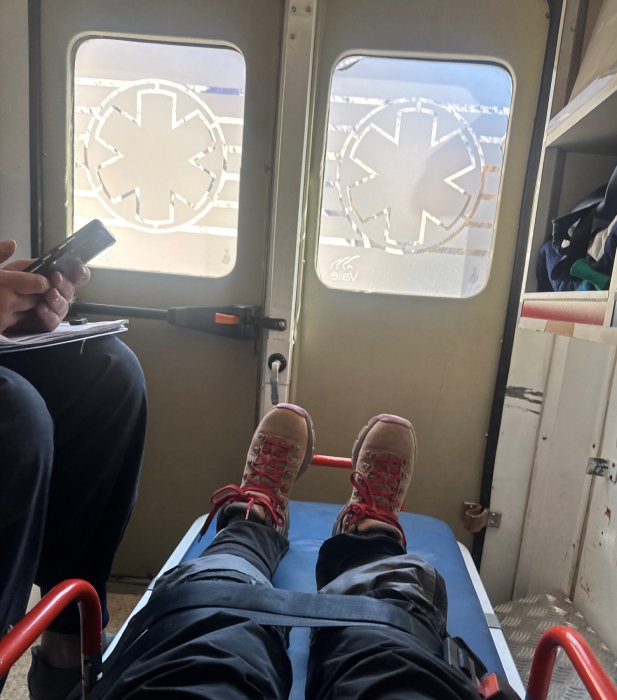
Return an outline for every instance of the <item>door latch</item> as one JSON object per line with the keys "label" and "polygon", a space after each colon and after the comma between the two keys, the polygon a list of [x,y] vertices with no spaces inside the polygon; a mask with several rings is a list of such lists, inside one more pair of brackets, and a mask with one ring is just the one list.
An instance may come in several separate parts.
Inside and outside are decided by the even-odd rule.
{"label": "door latch", "polygon": [[279,395],[278,386],[279,374],[285,370],[287,366],[287,360],[281,353],[273,353],[268,359],[267,363],[270,370],[271,402],[273,406],[277,405],[279,402]]}
{"label": "door latch", "polygon": [[190,328],[213,334],[241,340],[255,340],[262,329],[285,331],[287,327],[287,320],[280,318],[272,318],[261,315],[261,307],[250,305],[234,305],[219,307],[175,307],[167,310],[167,321],[173,325]]}
{"label": "door latch", "polygon": [[487,527],[499,528],[501,523],[502,513],[499,511],[495,511],[484,507],[480,504],[473,502],[464,502],[462,518],[465,529],[474,534],[479,532]]}
{"label": "door latch", "polygon": [[86,314],[90,313],[111,315],[120,318],[124,316],[164,321],[177,326],[189,328],[240,340],[256,340],[261,329],[280,331],[287,331],[287,321],[282,318],[271,318],[262,315],[260,307],[255,305],[235,305],[219,307],[177,307],[165,309],[121,306],[78,302],[73,305],[73,311]]}

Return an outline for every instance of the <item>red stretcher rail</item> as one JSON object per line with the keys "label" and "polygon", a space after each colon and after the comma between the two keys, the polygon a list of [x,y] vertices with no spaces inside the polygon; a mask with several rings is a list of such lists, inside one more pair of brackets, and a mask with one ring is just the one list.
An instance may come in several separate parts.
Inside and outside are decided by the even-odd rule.
{"label": "red stretcher rail", "polygon": [[557,626],[549,629],[543,634],[534,653],[527,692],[526,700],[546,700],[548,693],[558,647],[563,648],[573,665],[593,700],[617,700],[617,689],[607,674],[583,637],[573,629],[563,626]]}
{"label": "red stretcher rail", "polygon": [[[72,579],[54,587],[27,615],[0,640],[0,677],[4,677],[17,660],[60,613],[73,601],[77,601],[80,609],[82,632],[82,693],[85,698],[93,688],[101,673],[101,610],[98,597],[93,587],[85,581]],[[571,661],[593,700],[617,700],[617,689],[582,636],[573,629],[562,626],[548,629],[542,636],[534,654],[526,700],[546,700],[548,693],[558,647],[562,647]],[[498,688],[489,682],[482,687],[481,696],[487,698],[498,693]]]}
{"label": "red stretcher rail", "polygon": [[84,697],[92,690],[100,674],[102,665],[101,658],[102,620],[100,601],[94,588],[88,582],[78,579],[70,579],[52,588],[36,606],[0,640],[0,678],[6,675],[20,656],[25,653],[42,633],[69,604],[76,601],[80,609],[82,652],[82,693]]}
{"label": "red stretcher rail", "polygon": [[337,457],[322,455],[314,455],[311,464],[318,466],[330,467],[337,468],[352,469],[352,462],[350,458]]}
{"label": "red stretcher rail", "polygon": [[[333,468],[338,468],[352,470],[353,468],[352,460],[350,458],[338,457],[323,455],[314,455],[311,461],[311,465]],[[402,509],[405,510],[405,500],[402,504]]]}

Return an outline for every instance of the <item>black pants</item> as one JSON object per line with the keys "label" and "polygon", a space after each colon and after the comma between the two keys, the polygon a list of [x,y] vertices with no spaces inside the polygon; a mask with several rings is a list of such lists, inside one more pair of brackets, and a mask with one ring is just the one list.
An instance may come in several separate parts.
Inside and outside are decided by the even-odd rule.
{"label": "black pants", "polygon": [[[144,439],[146,415],[144,376],[139,363],[131,351],[115,337],[105,337],[48,348],[0,355],[0,636],[24,614],[33,580],[41,587],[43,595],[62,580],[74,577],[86,579],[95,587],[101,599],[104,625],[108,620],[105,589],[113,558],[135,502]],[[69,607],[50,627],[51,631],[70,633],[79,632],[79,618],[76,606]]]}
{"label": "black pants", "polygon": [[[288,697],[292,679],[290,663],[286,653],[287,629],[257,624],[238,612],[182,608],[182,587],[184,582],[200,580],[239,581],[249,586],[270,586],[269,581],[289,543],[271,527],[239,519],[221,531],[201,557],[175,568],[159,580],[148,606],[150,623],[144,630],[139,623],[145,615],[133,619],[106,667],[103,679],[94,691],[93,700],[209,698],[219,700],[243,698],[277,700]],[[478,695],[467,679],[425,648],[415,636],[389,628],[346,627],[317,629],[312,637],[306,695],[310,699],[404,698],[444,700],[477,699]],[[447,606],[444,582],[440,575],[422,560],[406,554],[398,541],[384,534],[360,536],[342,534],[324,542],[315,571],[320,592],[367,595],[390,601],[418,619],[440,640],[445,633]],[[178,609],[157,616],[157,601],[167,597],[171,589]]]}

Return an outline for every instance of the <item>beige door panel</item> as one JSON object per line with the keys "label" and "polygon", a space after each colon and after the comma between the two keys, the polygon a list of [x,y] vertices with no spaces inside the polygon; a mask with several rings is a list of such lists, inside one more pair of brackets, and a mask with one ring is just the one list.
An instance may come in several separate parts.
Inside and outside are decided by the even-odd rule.
{"label": "beige door panel", "polygon": [[[79,39],[98,37],[233,48],[241,53],[246,67],[242,146],[242,179],[238,209],[237,260],[230,274],[217,278],[95,268],[91,285],[79,297],[85,301],[155,308],[182,306],[216,306],[263,303],[265,264],[269,226],[283,0],[182,0],[172,3],[161,0],[101,1],[62,0],[42,3],[42,76],[44,232],[46,246],[59,242],[72,221],[70,181],[72,177],[72,52]],[[150,402],[149,427],[139,502],[116,561],[115,574],[144,577],[154,573],[188,525],[209,507],[208,497],[214,489],[239,477],[256,416],[259,361],[253,343],[236,341],[138,318],[132,319],[125,340],[135,350],[145,370]],[[148,234],[160,242],[167,233],[143,234],[144,257],[148,255]],[[152,64],[144,64],[148,80],[168,77],[153,75]],[[239,173],[238,147],[228,153]],[[170,99],[174,89],[163,83],[162,96]],[[155,211],[158,199],[152,197],[144,201]],[[189,66],[199,84],[199,64]],[[230,128],[242,128],[240,113]],[[142,92],[150,99],[153,92],[149,83]],[[200,117],[205,125],[209,117],[206,109]],[[203,157],[204,168],[209,169],[208,152]],[[166,255],[174,257],[174,247],[169,245]],[[182,100],[181,88],[172,98]],[[175,70],[170,61],[162,70]],[[176,244],[179,256],[185,243]]]}
{"label": "beige door panel", "polygon": [[[520,3],[498,2],[371,2],[367,0],[333,0],[320,6],[315,92],[314,130],[308,208],[306,259],[295,368],[295,399],[311,412],[317,427],[317,452],[348,456],[356,433],[374,413],[393,412],[409,417],[415,424],[419,443],[419,455],[407,508],[446,519],[461,539],[469,540],[460,523],[461,502],[478,498],[485,445],[513,262],[524,177],[539,88],[548,24],[545,3],[535,0]],[[318,279],[315,269],[317,233],[319,225],[325,131],[328,120],[328,96],[332,69],[344,55],[381,55],[493,62],[510,69],[513,81],[513,98],[495,231],[495,241],[488,283],[478,295],[464,299],[353,293],[326,288]],[[345,477],[315,473],[300,489],[303,497],[338,502],[347,497],[349,487]]]}

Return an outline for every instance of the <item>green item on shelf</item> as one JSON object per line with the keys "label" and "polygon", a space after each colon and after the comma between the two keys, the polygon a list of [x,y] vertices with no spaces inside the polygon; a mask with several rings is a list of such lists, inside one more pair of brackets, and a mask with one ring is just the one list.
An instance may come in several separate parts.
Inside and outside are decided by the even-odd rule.
{"label": "green item on shelf", "polygon": [[571,275],[589,283],[596,289],[601,291],[609,289],[610,281],[610,276],[596,271],[586,259],[577,259],[571,267],[570,271]]}

